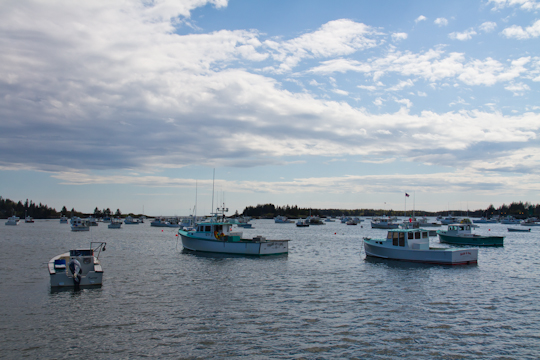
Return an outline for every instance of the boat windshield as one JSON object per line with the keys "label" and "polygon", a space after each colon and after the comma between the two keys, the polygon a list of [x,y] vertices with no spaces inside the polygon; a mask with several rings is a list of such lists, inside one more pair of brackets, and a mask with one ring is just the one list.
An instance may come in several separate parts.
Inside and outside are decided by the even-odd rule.
{"label": "boat windshield", "polygon": [[91,249],[87,250],[70,250],[70,256],[74,257],[79,256],[93,256],[93,250]]}

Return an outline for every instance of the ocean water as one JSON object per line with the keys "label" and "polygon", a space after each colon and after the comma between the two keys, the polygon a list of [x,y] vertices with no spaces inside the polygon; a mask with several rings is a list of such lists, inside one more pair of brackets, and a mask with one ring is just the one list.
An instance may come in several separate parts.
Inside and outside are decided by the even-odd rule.
{"label": "ocean water", "polygon": [[[362,237],[384,237],[387,231],[371,229],[368,221],[356,226],[335,223],[298,229],[294,224],[275,224],[270,220],[252,220],[254,230],[244,230],[245,235],[262,235],[272,239],[290,239],[289,255],[262,258],[201,255],[184,252],[174,228],[153,228],[149,224],[123,225],[122,229],[109,229],[102,223],[87,232],[71,233],[69,225],[37,220],[34,224],[0,225],[0,358],[12,359],[123,358],[148,358],[202,359],[243,357],[257,359],[404,359],[540,359],[540,228],[533,228],[530,233],[509,233],[505,224],[481,224],[476,233],[506,235],[504,247],[479,249],[479,264],[454,267],[365,259]],[[89,245],[90,241],[107,241],[107,250],[100,257],[104,271],[104,283],[99,289],[51,291],[46,263],[50,258],[69,249]],[[439,245],[435,236],[430,242]]]}

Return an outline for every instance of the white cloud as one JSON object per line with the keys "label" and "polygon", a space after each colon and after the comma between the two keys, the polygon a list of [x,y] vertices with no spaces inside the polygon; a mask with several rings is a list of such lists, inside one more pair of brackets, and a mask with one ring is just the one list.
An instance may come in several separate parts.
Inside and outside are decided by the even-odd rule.
{"label": "white cloud", "polygon": [[472,36],[477,34],[475,30],[471,28],[471,29],[466,30],[463,32],[453,32],[448,35],[450,39],[463,41],[472,39]]}
{"label": "white cloud", "polygon": [[479,27],[480,30],[487,33],[492,32],[497,26],[498,25],[494,22],[483,22]]}
{"label": "white cloud", "polygon": [[514,25],[504,29],[502,32],[502,35],[508,38],[515,38],[521,40],[533,38],[536,38],[540,36],[540,20],[537,20],[533,25],[528,27],[524,29],[520,26]]}
{"label": "white cloud", "polygon": [[333,92],[339,95],[348,96],[349,94],[348,92],[343,90],[337,89],[332,89],[332,93]]}
{"label": "white cloud", "polygon": [[448,20],[445,18],[438,18],[434,21],[434,25],[435,24],[441,27],[443,26],[447,26],[448,24]]}
{"label": "white cloud", "polygon": [[507,90],[513,92],[514,96],[520,96],[524,95],[525,91],[531,90],[529,89],[531,88],[527,85],[523,83],[512,83],[504,87]]}
{"label": "white cloud", "polygon": [[491,10],[498,10],[502,9],[506,7],[518,6],[522,9],[527,11],[536,10],[540,9],[540,5],[537,1],[533,0],[488,0],[488,4],[493,4],[494,6]]}
{"label": "white cloud", "polygon": [[419,23],[418,22],[427,20],[427,18],[425,16],[421,15],[419,17],[415,19],[415,23]]}
{"label": "white cloud", "polygon": [[408,99],[395,99],[394,101],[396,102],[404,105],[408,108],[410,108],[412,106],[412,102]]}
{"label": "white cloud", "polygon": [[377,106],[381,106],[383,104],[384,100],[381,98],[379,97],[372,102]]}
{"label": "white cloud", "polygon": [[340,58],[321,62],[322,65],[308,70],[308,72],[316,73],[321,74],[330,74],[335,72],[339,72],[344,73],[348,71],[368,72],[372,69],[368,64],[364,64],[360,62],[355,60],[345,59]]}
{"label": "white cloud", "polygon": [[282,42],[268,40],[263,43],[271,52],[273,58],[281,63],[279,67],[273,71],[280,73],[291,71],[295,67],[304,59],[309,58],[322,58],[334,56],[339,56],[351,54],[357,51],[377,46],[378,44],[376,37],[383,34],[373,28],[364,24],[345,19],[329,21],[314,32],[305,34],[293,39]]}
{"label": "white cloud", "polygon": [[427,97],[427,94],[424,92],[418,91],[417,94],[418,96],[423,97]]}
{"label": "white cloud", "polygon": [[414,86],[414,82],[410,79],[409,79],[405,81],[401,81],[397,84],[385,90],[388,91],[398,91],[402,90],[407,87],[411,87]]}
{"label": "white cloud", "polygon": [[407,39],[408,36],[407,33],[399,32],[401,33],[393,33],[392,36],[392,40],[395,42]]}
{"label": "white cloud", "polygon": [[471,105],[465,101],[465,100],[460,97],[457,97],[459,98],[455,101],[450,103],[449,106],[451,107],[455,105]]}
{"label": "white cloud", "polygon": [[484,60],[473,59],[467,62],[464,55],[460,53],[451,53],[444,57],[444,50],[430,50],[424,53],[401,52],[392,50],[387,53],[385,57],[372,59],[364,63],[354,60],[341,59],[324,62],[320,66],[310,69],[309,72],[323,74],[329,74],[335,71],[340,72],[354,71],[372,75],[374,81],[378,81],[384,75],[395,72],[408,77],[415,76],[433,82],[449,78],[455,78],[469,85],[484,85],[491,86],[498,82],[511,81],[527,71],[524,65],[530,61],[531,57],[524,57],[514,60],[507,66],[489,57]]}
{"label": "white cloud", "polygon": [[357,87],[361,89],[362,89],[370,91],[374,91],[378,89],[376,88],[378,87],[374,86],[358,85]]}

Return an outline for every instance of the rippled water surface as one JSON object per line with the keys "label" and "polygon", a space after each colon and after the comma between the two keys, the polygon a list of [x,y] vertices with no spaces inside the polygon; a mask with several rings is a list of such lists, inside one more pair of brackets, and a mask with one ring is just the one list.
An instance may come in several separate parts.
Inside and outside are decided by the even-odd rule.
{"label": "rippled water surface", "polygon": [[[183,252],[174,228],[154,228],[147,224],[125,226],[119,230],[109,229],[102,223],[89,232],[75,233],[64,223],[38,220],[34,223],[0,227],[0,358],[73,358],[85,353],[84,358],[137,358],[141,357],[204,358],[246,357],[253,358],[369,358],[392,359],[402,358],[445,359],[465,358],[486,359],[540,359],[540,269],[540,228],[533,228],[530,233],[508,233],[505,225],[483,223],[476,233],[506,235],[504,248],[480,248],[478,265],[451,267],[365,259],[362,237],[384,237],[387,231],[371,229],[367,220],[364,226],[347,226],[338,222],[298,229],[294,224],[275,224],[269,220],[253,220],[254,230],[244,230],[245,235],[261,235],[274,239],[290,239],[289,255],[263,258],[198,255]],[[104,282],[101,288],[52,292],[46,264],[50,258],[71,248],[88,246],[91,241],[107,241],[107,251],[100,256],[104,271]],[[432,244],[438,244],[438,238],[431,238]]]}

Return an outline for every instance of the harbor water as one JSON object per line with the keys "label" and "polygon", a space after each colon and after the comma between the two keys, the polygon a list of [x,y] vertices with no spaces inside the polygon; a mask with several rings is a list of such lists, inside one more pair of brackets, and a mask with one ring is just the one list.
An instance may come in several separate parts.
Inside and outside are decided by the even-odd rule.
{"label": "harbor water", "polygon": [[[335,358],[386,359],[536,359],[540,358],[540,226],[526,233],[507,233],[508,225],[482,223],[475,233],[506,236],[504,247],[480,248],[478,264],[452,267],[365,258],[362,237],[386,237],[386,230],[370,229],[369,220],[356,226],[348,226],[338,221],[300,229],[293,224],[276,224],[270,220],[253,220],[253,229],[242,230],[246,236],[262,235],[270,239],[290,239],[288,255],[259,258],[185,253],[174,228],[156,228],[147,223],[110,229],[103,223],[87,232],[72,232],[69,225],[50,220],[38,220],[33,224],[0,227],[0,359],[137,358],[151,357],[185,359],[233,358],[242,357],[257,359],[331,359]],[[107,249],[100,257],[104,272],[104,283],[100,288],[55,291],[50,288],[47,262],[54,256],[70,249],[89,246],[91,241],[107,241]],[[431,244],[439,246],[438,237],[432,237]]]}

